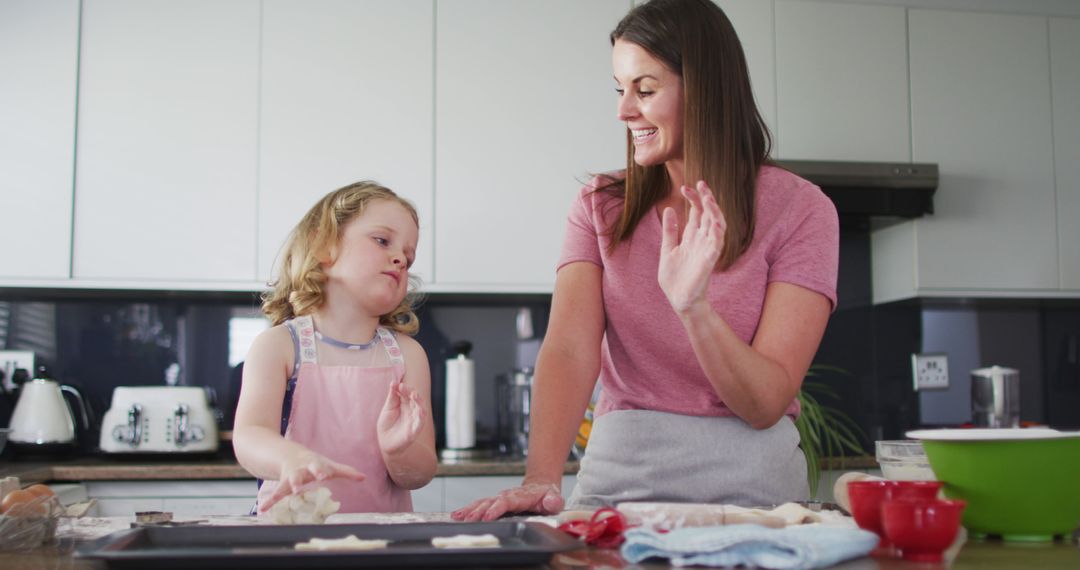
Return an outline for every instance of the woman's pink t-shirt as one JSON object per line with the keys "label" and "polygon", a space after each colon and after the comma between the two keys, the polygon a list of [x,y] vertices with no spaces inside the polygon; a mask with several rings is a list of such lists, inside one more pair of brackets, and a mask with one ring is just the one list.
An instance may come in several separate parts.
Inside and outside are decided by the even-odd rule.
{"label": "woman's pink t-shirt", "polygon": [[[733,413],[720,401],[698,362],[685,331],[658,284],[657,275],[662,229],[656,212],[642,217],[631,238],[608,254],[606,230],[621,209],[621,199],[593,190],[603,181],[595,179],[581,191],[570,212],[559,267],[582,260],[601,266],[606,329],[602,344],[600,380],[603,390],[597,409],[598,416],[613,410],[644,409],[698,416],[727,416]],[[752,342],[760,319],[767,285],[775,281],[791,283],[825,295],[835,309],[839,240],[839,225],[835,207],[817,186],[783,169],[766,165],[759,173],[756,190],[756,215],[754,235],[750,247],[728,270],[711,276],[707,296],[715,310],[744,342]],[[797,416],[798,403],[794,400],[786,412]]]}

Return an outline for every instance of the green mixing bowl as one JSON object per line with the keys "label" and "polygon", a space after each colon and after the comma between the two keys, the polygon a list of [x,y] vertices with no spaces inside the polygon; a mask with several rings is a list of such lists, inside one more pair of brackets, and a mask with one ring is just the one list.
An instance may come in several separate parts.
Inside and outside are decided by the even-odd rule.
{"label": "green mixing bowl", "polygon": [[1050,541],[1057,535],[1070,536],[1080,525],[1080,432],[1066,432],[1037,428],[1023,429],[966,429],[922,430],[907,432],[908,437],[921,440],[931,466],[938,480],[944,482],[943,490],[948,497],[966,500],[967,507],[963,514],[963,525],[972,533],[978,535],[999,535],[1009,541]]}

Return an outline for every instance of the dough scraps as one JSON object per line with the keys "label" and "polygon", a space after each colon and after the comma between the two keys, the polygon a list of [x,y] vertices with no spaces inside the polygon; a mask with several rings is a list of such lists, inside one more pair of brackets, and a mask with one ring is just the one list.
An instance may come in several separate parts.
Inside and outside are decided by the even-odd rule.
{"label": "dough scraps", "polygon": [[390,541],[381,539],[372,539],[368,540],[360,539],[354,535],[349,535],[345,537],[337,539],[330,539],[312,538],[308,542],[298,543],[295,546],[295,550],[308,551],[352,551],[373,550],[386,548]]}
{"label": "dough scraps", "polygon": [[434,547],[439,548],[451,549],[458,548],[492,548],[500,546],[499,538],[491,534],[473,535],[461,534],[448,537],[436,537],[432,538],[431,542]]}
{"label": "dough scraps", "polygon": [[274,522],[278,524],[322,524],[327,516],[336,512],[340,507],[340,503],[331,499],[331,491],[325,487],[319,487],[283,498],[269,508],[269,514]]}

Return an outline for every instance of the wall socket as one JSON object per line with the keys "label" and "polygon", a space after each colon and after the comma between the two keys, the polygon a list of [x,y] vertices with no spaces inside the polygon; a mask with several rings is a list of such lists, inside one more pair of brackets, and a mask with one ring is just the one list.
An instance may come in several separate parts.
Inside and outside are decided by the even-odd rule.
{"label": "wall socket", "polygon": [[15,370],[20,368],[25,369],[32,379],[35,373],[34,366],[34,351],[0,350],[0,370],[3,374],[2,379],[2,384],[5,390],[9,392],[14,389],[14,385],[11,380]]}
{"label": "wall socket", "polygon": [[912,367],[914,386],[915,391],[947,389],[949,385],[947,354],[943,353],[926,353],[924,354],[912,354]]}

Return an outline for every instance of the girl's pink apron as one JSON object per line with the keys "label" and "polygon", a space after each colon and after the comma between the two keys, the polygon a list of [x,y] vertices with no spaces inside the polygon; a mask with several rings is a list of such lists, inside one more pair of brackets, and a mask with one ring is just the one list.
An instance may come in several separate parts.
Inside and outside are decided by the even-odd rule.
{"label": "girl's pink apron", "polygon": [[[339,478],[313,483],[308,487],[325,486],[331,491],[333,499],[342,503],[338,512],[413,512],[410,492],[397,486],[389,477],[377,440],[377,420],[391,386],[404,378],[404,359],[393,335],[381,326],[376,331],[390,360],[390,365],[375,367],[318,365],[314,326],[310,316],[297,317],[293,323],[298,336],[300,360],[285,438],[297,442],[330,459],[353,467],[367,476],[363,482]],[[259,490],[258,501],[265,501],[279,482],[266,480]],[[368,350],[381,350],[378,346]]]}

